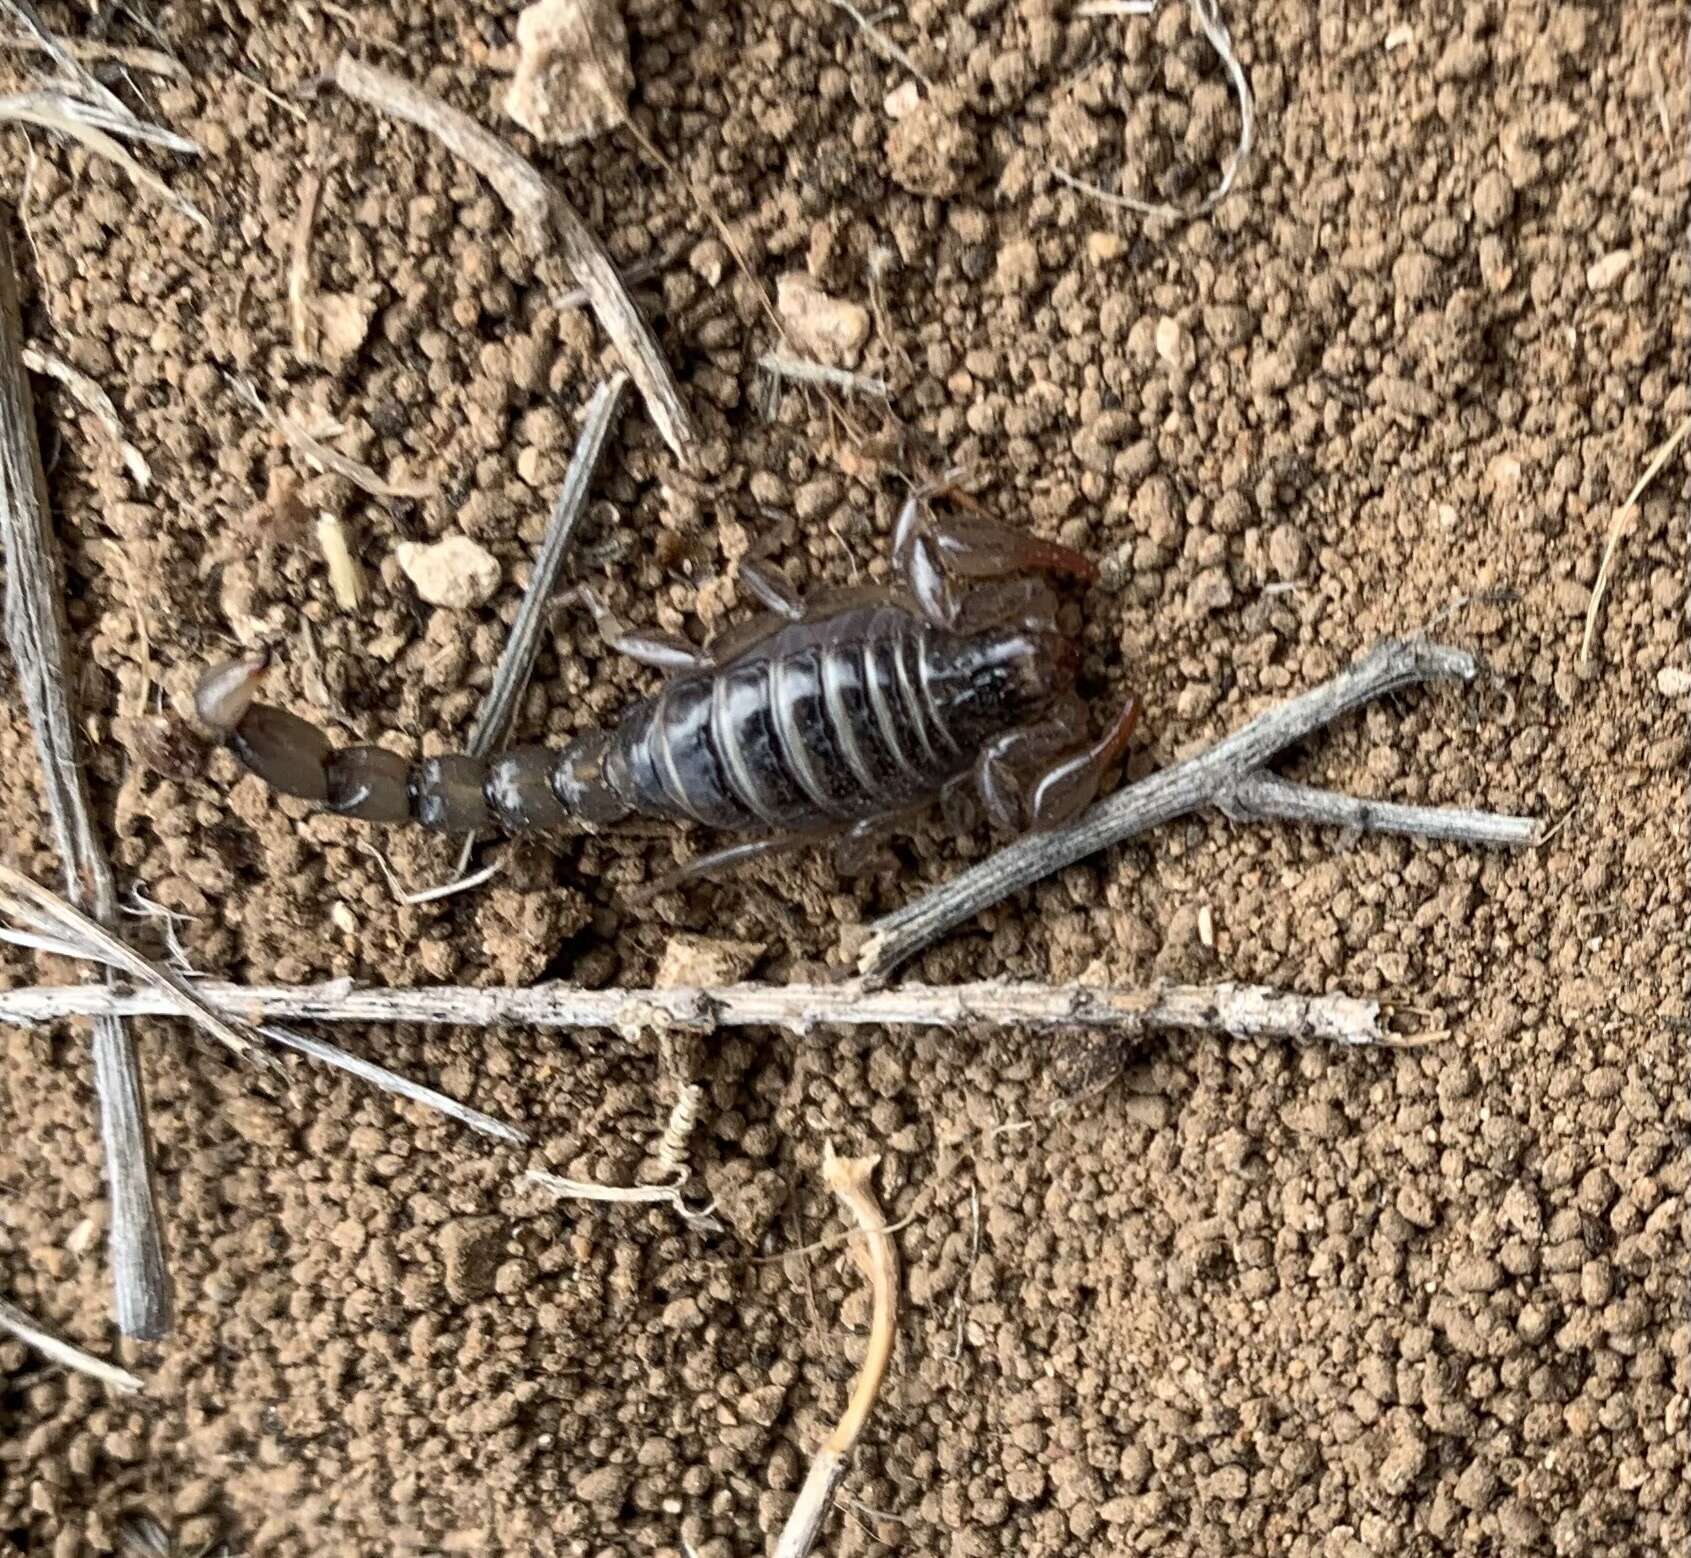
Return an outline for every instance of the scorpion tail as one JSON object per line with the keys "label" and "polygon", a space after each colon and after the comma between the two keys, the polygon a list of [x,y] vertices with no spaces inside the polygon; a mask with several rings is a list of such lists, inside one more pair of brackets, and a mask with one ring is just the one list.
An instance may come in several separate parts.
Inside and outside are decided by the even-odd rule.
{"label": "scorpion tail", "polygon": [[306,800],[336,814],[371,823],[414,823],[441,833],[470,833],[492,828],[515,834],[575,824],[602,825],[622,820],[631,810],[605,782],[603,757],[609,739],[598,731],[576,738],[561,749],[526,746],[486,759],[462,755],[440,756],[413,763],[380,746],[333,747],[325,732],[299,717],[255,700],[269,657],[261,651],[213,668],[200,679],[195,699],[197,715],[247,769],[277,791]]}

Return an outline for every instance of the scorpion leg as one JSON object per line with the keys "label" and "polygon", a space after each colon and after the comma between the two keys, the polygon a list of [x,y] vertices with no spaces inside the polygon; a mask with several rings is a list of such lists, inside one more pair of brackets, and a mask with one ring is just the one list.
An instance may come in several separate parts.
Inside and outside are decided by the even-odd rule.
{"label": "scorpion leg", "polygon": [[738,576],[750,594],[768,610],[789,621],[800,621],[806,616],[805,605],[797,592],[786,579],[771,566],[746,558],[739,563]]}
{"label": "scorpion leg", "polygon": [[708,669],[714,662],[708,653],[677,635],[628,628],[604,603],[593,589],[582,587],[580,594],[594,618],[596,628],[606,644],[640,663],[668,672],[695,672]]}
{"label": "scorpion leg", "polygon": [[1106,772],[1124,754],[1141,710],[1138,697],[1131,697],[1111,727],[1094,745],[1061,759],[1047,769],[1034,786],[1029,805],[1031,827],[1039,831],[1055,827],[1073,818],[1095,797]]}
{"label": "scorpion leg", "polygon": [[656,878],[630,895],[630,902],[639,904],[685,883],[702,877],[717,875],[750,861],[813,845],[817,839],[808,835],[776,835],[728,845],[705,854]]}
{"label": "scorpion leg", "polygon": [[1003,831],[1016,832],[1025,827],[1025,786],[1022,775],[1031,764],[1072,748],[1078,734],[1072,711],[1064,709],[1064,716],[1005,733],[989,743],[981,750],[973,769],[974,784],[990,821]]}

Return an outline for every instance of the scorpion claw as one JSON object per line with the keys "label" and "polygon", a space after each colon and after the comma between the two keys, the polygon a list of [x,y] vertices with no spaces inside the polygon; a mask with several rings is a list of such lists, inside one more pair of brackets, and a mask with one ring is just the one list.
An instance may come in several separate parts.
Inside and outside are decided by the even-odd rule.
{"label": "scorpion claw", "polygon": [[260,650],[213,667],[202,676],[196,688],[194,702],[197,715],[208,728],[224,738],[233,734],[252,705],[260,681],[270,662],[269,650]]}

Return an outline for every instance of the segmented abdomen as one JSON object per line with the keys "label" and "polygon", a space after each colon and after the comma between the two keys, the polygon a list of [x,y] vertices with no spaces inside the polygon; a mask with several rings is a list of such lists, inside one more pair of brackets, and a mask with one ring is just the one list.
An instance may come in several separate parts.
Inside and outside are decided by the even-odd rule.
{"label": "segmented abdomen", "polygon": [[658,696],[629,711],[614,734],[607,760],[606,779],[634,809],[734,831],[816,829],[894,813],[927,800],[968,764],[969,756],[951,737],[927,686],[931,629],[904,612],[884,610],[865,614],[850,632],[837,622],[825,638],[798,630],[784,633],[724,669],[672,681]]}

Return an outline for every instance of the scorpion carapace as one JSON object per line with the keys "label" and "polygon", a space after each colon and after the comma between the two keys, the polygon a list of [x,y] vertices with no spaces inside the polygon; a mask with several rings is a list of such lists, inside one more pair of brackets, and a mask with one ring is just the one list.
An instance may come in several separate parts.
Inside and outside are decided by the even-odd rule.
{"label": "scorpion carapace", "polygon": [[900,515],[893,543],[895,587],[834,592],[805,605],[777,575],[744,561],[739,576],[767,611],[703,650],[677,637],[628,630],[589,592],[583,592],[603,637],[613,648],[672,674],[658,694],[633,704],[611,729],[579,735],[559,748],[523,747],[486,759],[447,755],[413,763],[379,746],[332,747],[324,732],[296,716],[253,700],[266,658],[248,656],[208,671],[197,692],[198,713],[245,767],[279,791],[375,824],[409,822],[450,833],[606,826],[639,816],[699,824],[740,838],[689,866],[687,875],[773,850],[833,838],[851,845],[955,792],[972,787],[994,824],[1009,830],[1054,826],[1086,805],[1127,745],[1138,710],[1133,699],[1098,739],[1088,739],[1086,710],[1074,692],[1079,650],[1057,627],[1057,598],[1038,572],[1090,580],[1096,572],[1083,554],[970,516],[936,521],[919,491]]}

